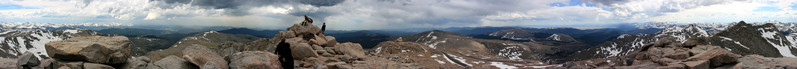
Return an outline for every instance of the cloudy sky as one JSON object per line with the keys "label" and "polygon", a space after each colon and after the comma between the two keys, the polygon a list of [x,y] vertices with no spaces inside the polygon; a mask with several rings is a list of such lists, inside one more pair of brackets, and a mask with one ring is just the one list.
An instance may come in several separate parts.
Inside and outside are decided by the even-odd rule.
{"label": "cloudy sky", "polygon": [[329,23],[329,29],[340,30],[396,29],[407,28],[434,28],[457,27],[502,26],[572,25],[627,23],[662,22],[689,23],[728,23],[742,20],[756,22],[761,22],[769,20],[775,20],[783,22],[797,22],[797,0],[18,0],[0,0],[0,22],[32,22],[65,24],[88,23],[127,23],[137,25],[168,25],[201,27],[202,26],[229,26],[265,29],[283,29],[289,25],[300,22],[301,16],[306,15],[314,18],[316,26],[323,22]]}

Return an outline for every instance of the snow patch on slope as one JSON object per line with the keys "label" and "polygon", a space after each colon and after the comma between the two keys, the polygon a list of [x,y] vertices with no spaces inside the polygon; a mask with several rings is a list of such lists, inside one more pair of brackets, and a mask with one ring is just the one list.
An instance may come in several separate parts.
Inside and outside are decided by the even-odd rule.
{"label": "snow patch on slope", "polygon": [[731,41],[738,45],[741,45],[739,46],[743,47],[747,49],[751,49],[750,48],[742,44],[738,41],[735,41],[730,38],[721,36],[718,36],[724,40],[722,41]]}
{"label": "snow patch on slope", "polygon": [[490,62],[491,64],[490,65],[497,67],[500,69],[518,69],[516,68],[518,67],[514,66],[507,65],[502,62]]}
{"label": "snow patch on slope", "polygon": [[[783,43],[783,39],[777,39],[775,38],[777,33],[777,31],[767,31],[763,29],[765,28],[760,28],[757,30],[761,31],[761,37],[764,37],[766,41],[776,48],[782,56],[787,57],[797,57],[797,56],[793,55],[790,50],[791,46],[787,46],[785,45],[787,44]],[[773,43],[771,40],[769,39],[776,40],[778,41]],[[771,26],[770,28],[766,28],[768,29],[772,29]]]}

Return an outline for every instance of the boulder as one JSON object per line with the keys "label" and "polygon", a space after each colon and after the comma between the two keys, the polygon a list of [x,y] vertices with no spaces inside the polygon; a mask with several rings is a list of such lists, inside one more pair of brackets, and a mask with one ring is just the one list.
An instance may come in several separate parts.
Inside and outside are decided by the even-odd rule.
{"label": "boulder", "polygon": [[57,41],[53,41],[45,44],[45,48],[48,55],[53,58],[60,60],[81,61],[85,61],[94,63],[111,64],[115,64],[124,63],[130,56],[131,50],[129,46],[130,41],[127,37],[121,36],[86,36],[82,37],[75,37],[65,40]]}
{"label": "boulder", "polygon": [[279,40],[288,38],[292,38],[297,36],[294,31],[293,31],[287,30],[289,31],[281,31],[276,35],[272,38],[274,38],[274,40]]}
{"label": "boulder", "polygon": [[113,67],[106,65],[94,63],[84,63],[83,66],[84,69],[115,69]]}
{"label": "boulder", "polygon": [[715,49],[715,48],[719,48],[718,46],[706,45],[697,45],[688,51],[690,52],[690,53],[694,55],[704,52],[708,50]]}
{"label": "boulder", "polygon": [[333,48],[334,51],[340,53],[347,55],[350,55],[357,58],[361,58],[365,57],[365,52],[360,44],[347,42],[348,43],[343,43],[339,44],[334,47]]}
{"label": "boulder", "polygon": [[275,54],[269,52],[261,51],[246,51],[242,52],[239,52],[232,55],[226,57],[227,60],[230,61],[230,65],[229,65],[231,69],[280,69],[281,65],[278,60],[278,56]]}
{"label": "boulder", "polygon": [[311,24],[306,25],[294,24],[294,25],[288,28],[287,29],[287,30],[292,31],[293,31],[297,34],[295,35],[301,35],[299,36],[306,35],[312,35],[320,33],[321,29]]}
{"label": "boulder", "polygon": [[733,69],[779,69],[780,66],[780,69],[796,69],[791,67],[793,67],[797,66],[797,59],[791,58],[771,58],[758,55],[747,55],[743,57],[738,59],[739,64],[738,62],[737,64],[733,66]]}
{"label": "boulder", "polygon": [[17,61],[13,59],[4,58],[0,58],[0,69],[16,69],[20,66],[17,66]]}
{"label": "boulder", "polygon": [[151,65],[147,65],[149,66],[146,68],[151,69],[155,68],[158,69],[199,69],[195,67],[197,66],[191,64],[185,60],[176,56],[170,55],[171,56],[167,56],[167,57],[155,62]]}
{"label": "boulder", "polygon": [[312,45],[326,45],[327,43],[327,39],[326,41],[325,36],[324,38],[322,34],[322,36],[315,35],[314,38],[309,40],[311,42],[308,42]]}
{"label": "boulder", "polygon": [[59,69],[71,69],[71,68],[64,66],[62,67],[56,68]]}
{"label": "boulder", "polygon": [[728,63],[733,63],[737,62],[737,58],[740,58],[741,56],[742,55],[735,54],[725,49],[715,48],[710,50],[709,50],[699,54],[695,55],[686,59],[689,61],[708,60],[709,60],[711,66],[717,66]]}
{"label": "boulder", "polygon": [[327,41],[326,42],[328,43],[322,46],[326,47],[333,47],[338,44],[338,43],[335,38],[336,37],[329,36],[325,36],[325,38]]}
{"label": "boulder", "polygon": [[290,49],[291,47],[291,55],[292,55],[294,59],[301,59],[311,57],[317,57],[319,56],[316,52],[309,44],[305,43],[295,43],[287,42],[291,45]]}
{"label": "boulder", "polygon": [[29,52],[25,52],[25,53],[17,57],[17,66],[19,66],[19,69],[32,69],[30,68],[38,66],[40,65],[40,61],[39,60],[33,53]]}
{"label": "boulder", "polygon": [[66,68],[71,69],[85,69],[83,68],[84,66],[84,62],[80,61],[70,62],[66,62],[58,61],[56,65],[56,67],[59,67],[59,69],[66,67]]}
{"label": "boulder", "polygon": [[709,69],[709,60],[698,60],[696,61],[692,61],[684,62],[684,66],[685,64],[688,68],[689,69]]}
{"label": "boulder", "polygon": [[146,69],[147,65],[150,61],[151,60],[147,57],[143,56],[141,57],[136,57],[128,59],[125,65],[123,65],[121,69]]}
{"label": "boulder", "polygon": [[213,62],[208,62],[206,63],[200,68],[205,69],[223,69],[219,66],[220,65]]}
{"label": "boulder", "polygon": [[183,58],[197,66],[202,66],[208,62],[214,62],[214,63],[219,65],[222,69],[226,69],[228,68],[227,63],[228,65],[227,61],[225,61],[223,57],[222,57],[218,54],[212,50],[211,50],[204,46],[203,45],[193,44],[193,45],[188,47],[183,50]]}
{"label": "boulder", "polygon": [[45,60],[41,60],[41,62],[39,66],[40,67],[44,68],[45,69],[55,69],[56,68],[55,65],[56,60],[54,59],[43,59]]}
{"label": "boulder", "polygon": [[656,69],[686,69],[686,66],[682,64],[676,63],[672,64],[668,64],[667,66],[660,66],[654,68]]}
{"label": "boulder", "polygon": [[674,48],[676,49],[668,48],[664,48],[666,49],[662,50],[665,56],[666,57],[674,59],[685,59],[689,57],[690,56],[688,51],[685,50],[680,48]]}

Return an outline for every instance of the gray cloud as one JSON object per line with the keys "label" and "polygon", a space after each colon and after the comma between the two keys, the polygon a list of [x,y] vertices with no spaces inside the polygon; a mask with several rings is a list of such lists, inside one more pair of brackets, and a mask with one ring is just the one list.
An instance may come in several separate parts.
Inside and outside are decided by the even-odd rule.
{"label": "gray cloud", "polygon": [[196,6],[200,6],[209,8],[218,9],[223,9],[230,10],[225,13],[237,16],[241,16],[250,14],[251,13],[247,12],[251,8],[270,5],[288,5],[305,4],[315,6],[313,7],[333,6],[343,2],[345,0],[150,0],[153,1],[161,1],[170,4],[188,4]]}

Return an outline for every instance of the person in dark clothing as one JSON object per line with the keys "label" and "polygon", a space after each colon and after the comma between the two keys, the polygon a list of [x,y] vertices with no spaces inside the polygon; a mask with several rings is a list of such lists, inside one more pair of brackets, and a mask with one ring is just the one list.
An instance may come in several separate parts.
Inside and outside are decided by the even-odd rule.
{"label": "person in dark clothing", "polygon": [[293,59],[291,53],[290,44],[286,43],[285,40],[286,39],[282,39],[278,45],[277,45],[276,49],[276,53],[279,55],[278,60],[282,65],[283,69],[293,69],[294,63],[293,64]]}
{"label": "person in dark clothing", "polygon": [[326,23],[324,22],[321,29],[321,33],[324,34],[325,34],[325,31]]}

